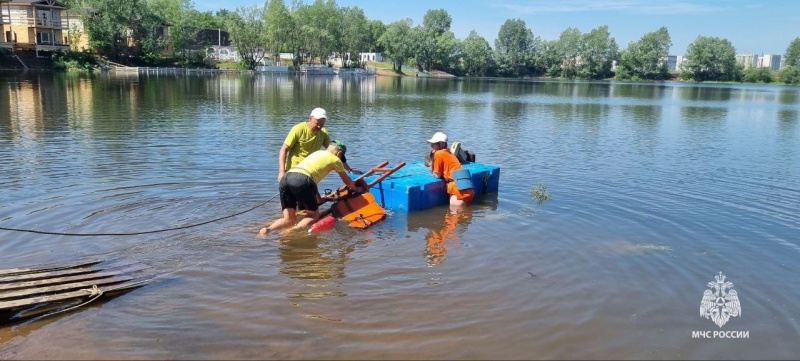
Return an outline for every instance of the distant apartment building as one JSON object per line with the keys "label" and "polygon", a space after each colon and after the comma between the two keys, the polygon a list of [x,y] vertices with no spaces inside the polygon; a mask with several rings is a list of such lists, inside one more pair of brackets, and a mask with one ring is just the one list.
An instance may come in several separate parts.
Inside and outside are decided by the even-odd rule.
{"label": "distant apartment building", "polygon": [[768,54],[764,54],[758,58],[758,68],[765,67],[776,71],[780,69],[781,63],[781,55]]}
{"label": "distant apartment building", "polygon": [[666,63],[669,70],[672,71],[677,70],[677,56],[673,55],[668,55],[666,59]]}
{"label": "distant apartment building", "polygon": [[744,69],[760,67],[758,66],[759,56],[756,54],[736,54],[736,63],[742,65]]}
{"label": "distant apartment building", "polygon": [[365,63],[369,61],[376,62],[384,62],[385,60],[382,54],[383,53],[359,53],[360,59],[362,63]]}
{"label": "distant apartment building", "polygon": [[681,71],[680,67],[683,62],[684,62],[685,58],[684,56],[672,55],[668,55],[666,58],[666,63],[669,71]]}
{"label": "distant apartment building", "polygon": [[[352,65],[355,60],[351,59],[349,54],[345,54],[343,58],[337,54],[329,57],[328,61],[335,66],[339,67],[344,66],[348,66]],[[375,62],[380,62],[384,61],[384,56],[380,53],[359,53],[358,58],[357,58],[360,64],[365,64],[370,61]]]}
{"label": "distant apartment building", "polygon": [[54,0],[0,0],[0,46],[13,49],[26,50],[44,51],[69,50],[68,30],[69,26],[66,17],[61,17],[68,7],[64,4]]}

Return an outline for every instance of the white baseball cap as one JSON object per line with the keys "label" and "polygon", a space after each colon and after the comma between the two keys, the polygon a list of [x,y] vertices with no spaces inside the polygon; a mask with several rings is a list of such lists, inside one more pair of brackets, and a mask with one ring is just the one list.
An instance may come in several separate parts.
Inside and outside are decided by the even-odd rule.
{"label": "white baseball cap", "polygon": [[313,109],[310,115],[312,117],[316,119],[320,119],[324,118],[327,119],[327,112],[322,108],[317,108]]}
{"label": "white baseball cap", "polygon": [[441,132],[437,132],[432,136],[433,137],[427,141],[430,143],[448,142],[447,141],[447,137],[445,133]]}

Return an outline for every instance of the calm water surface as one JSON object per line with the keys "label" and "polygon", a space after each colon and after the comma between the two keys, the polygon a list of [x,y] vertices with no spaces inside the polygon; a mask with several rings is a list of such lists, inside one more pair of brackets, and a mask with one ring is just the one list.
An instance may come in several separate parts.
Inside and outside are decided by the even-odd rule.
{"label": "calm water surface", "polygon": [[[136,259],[165,274],[158,282],[75,312],[0,329],[0,358],[47,359],[663,359],[797,359],[800,348],[800,166],[800,88],[775,86],[605,83],[233,75],[201,76],[86,76],[4,73],[0,74],[0,227],[63,233],[129,233],[179,227],[236,214],[269,200],[263,207],[201,226],[137,236],[64,236],[0,230],[0,269],[95,257]],[[478,161],[501,166],[500,193],[482,197],[471,207],[455,215],[445,206],[415,213],[392,212],[387,220],[363,232],[338,223],[334,230],[318,235],[255,237],[263,221],[277,217],[277,151],[289,129],[318,105],[329,110],[328,131],[348,144],[350,164],[365,169],[382,162],[421,161],[430,134],[441,130],[477,154]],[[734,284],[743,312],[720,327],[698,314],[703,292],[721,271]],[[692,331],[743,331],[748,339],[695,339]],[[553,197],[539,204],[531,192],[541,183]],[[330,176],[322,187],[335,188],[339,181]]]}

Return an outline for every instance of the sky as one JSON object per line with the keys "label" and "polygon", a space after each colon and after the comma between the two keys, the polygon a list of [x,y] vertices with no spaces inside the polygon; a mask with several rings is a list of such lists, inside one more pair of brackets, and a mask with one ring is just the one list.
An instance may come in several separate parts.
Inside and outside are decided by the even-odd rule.
{"label": "sky", "polygon": [[[800,37],[800,0],[671,0],[667,1],[651,0],[389,0],[336,0],[337,7],[357,7],[362,9],[369,20],[377,19],[387,24],[406,18],[411,19],[414,26],[421,23],[427,10],[445,9],[452,19],[451,29],[457,38],[464,40],[473,29],[493,46],[500,28],[507,19],[521,19],[532,32],[543,40],[556,40],[565,29],[572,27],[586,33],[605,24],[621,50],[647,33],[656,31],[663,26],[667,28],[672,40],[671,55],[684,55],[687,47],[699,36],[716,37],[729,40],[738,53],[763,54],[783,54],[793,39]],[[265,0],[193,0],[194,8],[200,11],[233,10],[241,6],[264,5]],[[287,7],[291,5],[291,0],[283,0]],[[310,4],[314,0],[304,0]]]}

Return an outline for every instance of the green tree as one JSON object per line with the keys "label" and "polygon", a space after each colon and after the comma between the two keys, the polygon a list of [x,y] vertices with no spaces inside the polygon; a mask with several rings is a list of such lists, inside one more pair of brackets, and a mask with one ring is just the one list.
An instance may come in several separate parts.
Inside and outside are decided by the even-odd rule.
{"label": "green tree", "polygon": [[428,10],[423,19],[422,25],[431,36],[439,36],[450,30],[452,19],[448,12],[444,9],[436,9],[434,10]]}
{"label": "green tree", "polygon": [[146,0],[148,8],[153,9],[154,15],[164,23],[169,24],[169,37],[164,36],[164,46],[171,49],[173,55],[179,53],[185,56],[187,51],[194,43],[197,33],[200,29],[193,12],[192,5],[189,0]]}
{"label": "green tree", "polygon": [[446,31],[436,38],[437,40],[433,60],[432,67],[449,72],[456,71],[456,64],[462,53],[461,42],[457,39],[452,31]]}
{"label": "green tree", "polygon": [[528,73],[527,69],[532,65],[538,40],[522,19],[509,19],[500,27],[495,44],[495,57],[500,75],[509,76],[522,76]]}
{"label": "green tree", "polygon": [[429,67],[432,58],[435,45],[435,39],[427,35],[424,29],[420,24],[411,29],[412,45],[411,43],[413,61],[418,71],[422,71]]}
{"label": "green tree", "polygon": [[204,29],[221,29],[225,27],[224,21],[222,17],[217,15],[210,11],[202,12],[193,9],[190,10],[191,16],[194,20],[199,28]]}
{"label": "green tree", "polygon": [[75,51],[79,51],[78,44],[84,33],[81,29],[77,24],[73,24],[68,31],[67,34],[70,46],[70,50]]}
{"label": "green tree", "polygon": [[131,37],[133,45],[130,53],[132,57],[140,56],[148,63],[154,65],[160,65],[163,61],[162,52],[170,48],[168,28],[169,24],[167,20],[160,14],[154,10],[152,5],[144,4],[141,10],[140,18],[136,19],[135,24],[132,28]]}
{"label": "green tree", "polygon": [[270,0],[265,11],[265,44],[267,50],[275,62],[279,62],[279,56],[281,51],[289,48],[290,41],[294,27],[293,19],[283,0]]}
{"label": "green tree", "polygon": [[[440,40],[440,38],[449,32],[452,19],[445,9],[438,9],[436,10],[428,10],[424,16],[422,24],[414,28],[413,33],[415,39],[414,44],[414,56],[418,70],[431,70],[432,67],[438,65],[449,64],[448,58],[452,50],[452,41],[448,40]],[[454,37],[451,32],[448,36]],[[439,48],[441,46],[446,48]]]}
{"label": "green tree", "polygon": [[610,34],[608,27],[604,25],[593,30],[583,36],[580,57],[578,76],[585,79],[600,79],[609,78],[613,76],[612,68],[613,62],[617,57],[619,52],[617,44],[615,40]]}
{"label": "green tree", "polygon": [[669,54],[669,49],[672,44],[671,38],[666,27],[661,27],[658,31],[646,33],[639,41],[629,43],[628,47],[619,54],[619,59],[617,71],[615,77],[619,79],[630,79],[663,80],[670,78],[666,60]]}
{"label": "green tree", "polygon": [[538,59],[538,64],[542,67],[545,74],[552,77],[559,77],[561,74],[562,57],[560,53],[560,49],[558,40],[552,40],[550,41],[543,41],[540,46],[541,50]]}
{"label": "green tree", "polygon": [[356,65],[361,66],[359,54],[367,49],[370,38],[369,23],[362,9],[356,7],[348,8],[340,8],[340,18],[342,19],[341,32],[341,38],[339,42],[340,48],[337,53],[342,55],[343,61],[349,61]]}
{"label": "green tree", "polygon": [[235,16],[228,17],[227,21],[232,43],[235,45],[241,59],[241,63],[249,69],[254,69],[261,61],[264,57],[265,39],[264,8],[257,6],[246,6],[235,9]]}
{"label": "green tree", "polygon": [[783,83],[795,85],[800,84],[800,66],[786,66],[779,71],[778,77]]}
{"label": "green tree", "polygon": [[306,20],[304,17],[304,11],[308,6],[301,0],[293,0],[291,7],[289,10],[289,15],[286,19],[286,24],[290,26],[291,30],[287,33],[286,42],[283,47],[284,50],[292,53],[292,63],[294,67],[296,67],[303,63],[303,56],[306,50],[306,39],[310,36],[306,32],[310,28],[302,25]]}
{"label": "green tree", "polygon": [[368,45],[367,52],[381,53],[385,51],[382,45],[379,44],[378,40],[383,34],[386,30],[387,26],[383,22],[379,20],[371,20],[368,25],[369,31],[367,43]]}
{"label": "green tree", "polygon": [[472,30],[468,36],[462,42],[461,46],[463,50],[462,57],[462,62],[461,66],[464,73],[470,76],[485,76],[490,70],[493,65],[492,50],[487,40],[477,34],[476,30]]}
{"label": "green tree", "polygon": [[340,27],[342,21],[335,0],[316,0],[309,6],[300,6],[297,11],[298,18],[295,24],[299,25],[303,38],[304,50],[310,63],[316,58],[323,64],[332,53],[341,47],[339,43],[341,38]]}
{"label": "green tree", "polygon": [[800,84],[800,37],[793,40],[788,46],[784,55],[785,59],[784,67],[779,71],[778,76],[779,80],[788,84]]}
{"label": "green tree", "polygon": [[790,43],[786,50],[784,55],[785,61],[785,66],[789,67],[790,66],[795,66],[800,67],[800,37],[797,37]]}
{"label": "green tree", "polygon": [[559,38],[553,45],[555,46],[554,50],[558,59],[556,66],[560,68],[559,76],[565,78],[575,78],[578,73],[579,60],[583,61],[580,57],[583,52],[583,36],[579,29],[575,28],[567,28],[560,34]]}
{"label": "green tree", "polygon": [[83,8],[92,9],[83,14],[83,20],[88,37],[89,46],[102,54],[106,55],[115,60],[119,61],[132,55],[135,49],[134,29],[138,27],[143,16],[142,10],[146,8],[145,4],[137,0],[121,0],[117,1],[103,0],[87,0],[80,3]]}
{"label": "green tree", "polygon": [[394,72],[402,72],[402,66],[406,60],[413,56],[414,37],[412,27],[412,19],[403,19],[389,24],[382,36],[378,39],[378,43],[385,49],[385,55],[392,60],[393,68]]}
{"label": "green tree", "polygon": [[736,52],[729,40],[715,37],[698,36],[696,40],[687,46],[686,59],[682,65],[682,71],[681,75],[683,79],[692,79],[696,81],[732,81],[740,78],[739,69],[736,65]]}

